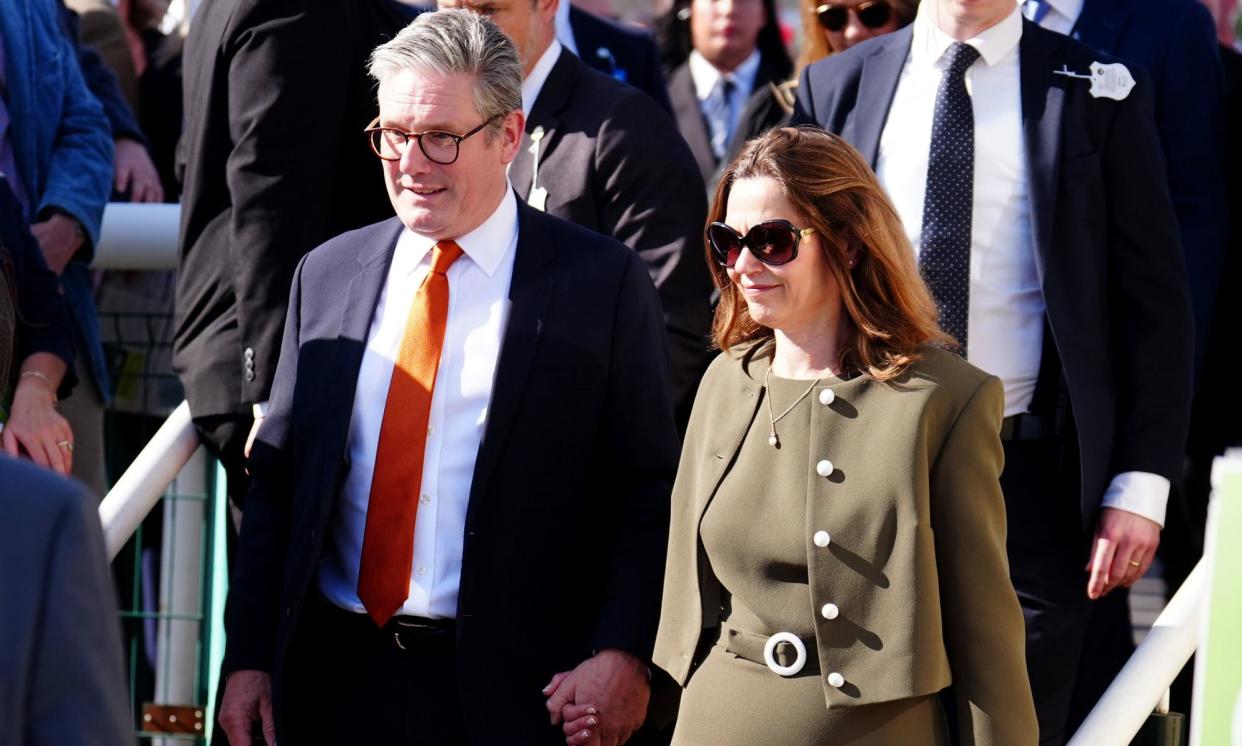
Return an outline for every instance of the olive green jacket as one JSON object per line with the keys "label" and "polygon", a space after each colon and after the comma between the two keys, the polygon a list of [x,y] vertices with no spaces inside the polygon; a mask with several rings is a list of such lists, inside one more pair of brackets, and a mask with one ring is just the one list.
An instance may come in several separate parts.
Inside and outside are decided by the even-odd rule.
{"label": "olive green jacket", "polygon": [[[1003,412],[1002,383],[951,354],[930,348],[903,376],[886,384],[863,377],[828,381],[812,394],[814,444],[808,474],[770,474],[772,489],[806,491],[806,516],[789,516],[805,523],[809,587],[805,612],[814,622],[819,671],[842,673],[846,683],[838,688],[822,682],[827,707],[859,705],[931,694],[954,684],[963,743],[1019,746],[1037,742],[1037,726],[1025,664],[1023,617],[1007,571],[1005,510],[998,479],[1004,462],[999,433]],[[699,643],[714,634],[721,608],[721,590],[708,565],[699,536],[700,521],[756,417],[767,418],[762,385],[768,357],[739,349],[718,356],[700,385],[674,488],[662,612],[653,661],[684,687],[691,676]],[[834,620],[825,619],[818,610],[829,601],[841,610]],[[834,467],[828,477],[818,476],[817,460],[829,459]],[[821,549],[812,538],[827,530],[831,542]],[[823,405],[822,388],[832,388],[836,399]]]}

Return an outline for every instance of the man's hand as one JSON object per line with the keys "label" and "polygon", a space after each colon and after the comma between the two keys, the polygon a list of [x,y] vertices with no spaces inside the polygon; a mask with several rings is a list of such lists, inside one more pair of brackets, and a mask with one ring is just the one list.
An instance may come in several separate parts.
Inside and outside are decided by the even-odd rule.
{"label": "man's hand", "polygon": [[271,692],[271,676],[265,671],[241,670],[231,674],[226,682],[218,719],[232,746],[259,746],[252,736],[255,723],[261,723],[263,740],[267,746],[275,746],[275,732]]}
{"label": "man's hand", "polygon": [[31,231],[39,245],[47,265],[55,274],[60,275],[84,242],[85,238],[81,228],[73,218],[61,213],[54,213],[47,220],[31,225]]}
{"label": "man's hand", "polygon": [[1088,597],[1093,600],[1100,598],[1119,586],[1129,587],[1146,574],[1159,544],[1161,526],[1155,522],[1131,512],[1114,508],[1102,508],[1100,513],[1092,546],[1092,553],[1086,567],[1090,574],[1087,590]]}
{"label": "man's hand", "polygon": [[645,720],[650,693],[649,674],[643,663],[633,655],[619,650],[604,649],[569,672],[558,673],[544,690],[552,724],[562,724],[569,745],[598,744],[605,746],[617,746],[626,742]]}
{"label": "man's hand", "polygon": [[132,203],[158,203],[163,201],[164,195],[159,175],[146,150],[142,143],[126,138],[120,138],[115,141],[114,167],[116,192],[127,193]]}
{"label": "man's hand", "polygon": [[265,418],[261,416],[256,416],[250,430],[243,450],[243,454],[246,459],[250,458],[252,449],[261,425]]}

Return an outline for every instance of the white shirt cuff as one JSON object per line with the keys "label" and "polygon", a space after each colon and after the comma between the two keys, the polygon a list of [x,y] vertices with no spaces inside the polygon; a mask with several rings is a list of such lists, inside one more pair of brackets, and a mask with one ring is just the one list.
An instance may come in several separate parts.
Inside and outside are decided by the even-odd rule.
{"label": "white shirt cuff", "polygon": [[1168,497],[1171,485],[1169,480],[1161,476],[1145,472],[1133,471],[1118,474],[1113,478],[1101,501],[1101,507],[1119,509],[1136,514],[1164,526]]}
{"label": "white shirt cuff", "polygon": [[252,414],[255,419],[260,419],[266,417],[270,401],[265,400],[265,401],[254,403],[252,409]]}

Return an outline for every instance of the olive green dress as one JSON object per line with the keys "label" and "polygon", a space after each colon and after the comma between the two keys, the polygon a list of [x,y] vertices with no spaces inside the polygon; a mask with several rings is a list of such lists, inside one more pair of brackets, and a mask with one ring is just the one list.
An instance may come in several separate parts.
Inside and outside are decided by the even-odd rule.
{"label": "olive green dress", "polygon": [[[948,743],[940,702],[934,695],[859,706],[829,708],[825,703],[823,679],[814,649],[816,608],[809,585],[806,540],[806,492],[770,492],[771,474],[804,474],[811,470],[809,442],[812,404],[821,388],[842,382],[830,376],[776,424],[780,447],[768,444],[770,425],[767,402],[762,402],[733,466],[725,477],[700,523],[700,538],[712,571],[726,592],[720,617],[732,627],[765,636],[785,630],[808,641],[807,661],[801,672],[789,677],[779,676],[763,664],[727,652],[723,639],[708,649],[683,691],[673,745],[777,744],[853,744],[857,745],[912,744],[935,746]],[[811,382],[769,377],[774,413],[779,415],[811,386]]]}

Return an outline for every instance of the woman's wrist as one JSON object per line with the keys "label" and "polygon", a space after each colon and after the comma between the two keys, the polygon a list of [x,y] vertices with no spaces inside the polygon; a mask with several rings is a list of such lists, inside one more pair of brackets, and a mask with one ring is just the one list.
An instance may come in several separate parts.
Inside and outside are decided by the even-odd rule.
{"label": "woman's wrist", "polygon": [[58,398],[56,394],[56,387],[49,376],[39,371],[26,371],[21,374],[16,388],[14,392],[14,400],[25,399],[30,397],[45,398],[53,405],[58,404]]}

